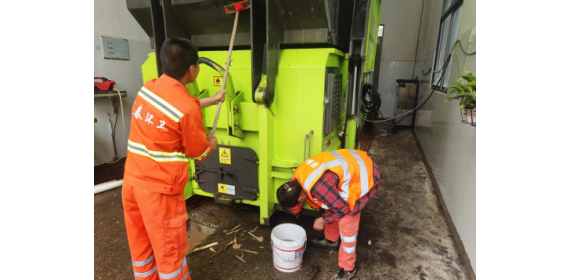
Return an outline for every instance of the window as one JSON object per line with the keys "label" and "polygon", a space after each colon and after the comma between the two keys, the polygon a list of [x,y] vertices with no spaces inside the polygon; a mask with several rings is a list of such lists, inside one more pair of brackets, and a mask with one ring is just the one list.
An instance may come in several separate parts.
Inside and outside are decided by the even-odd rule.
{"label": "window", "polygon": [[449,58],[449,62],[445,63],[451,51],[453,46],[456,42],[463,0],[443,0],[442,14],[440,22],[439,34],[432,75],[432,88],[439,91],[446,92],[445,88],[448,86],[452,62],[452,57]]}

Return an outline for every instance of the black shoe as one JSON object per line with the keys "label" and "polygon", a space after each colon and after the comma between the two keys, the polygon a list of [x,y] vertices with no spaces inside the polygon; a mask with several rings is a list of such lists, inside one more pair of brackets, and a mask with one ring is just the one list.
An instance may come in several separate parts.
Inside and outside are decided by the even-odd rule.
{"label": "black shoe", "polygon": [[356,269],[355,269],[351,272],[347,271],[342,268],[339,271],[332,276],[331,280],[346,280],[351,279],[355,276],[356,272]]}
{"label": "black shoe", "polygon": [[330,249],[334,251],[338,251],[339,249],[339,241],[333,242],[328,241],[325,237],[321,237],[321,238],[311,240],[309,244],[315,247],[319,247],[326,248]]}

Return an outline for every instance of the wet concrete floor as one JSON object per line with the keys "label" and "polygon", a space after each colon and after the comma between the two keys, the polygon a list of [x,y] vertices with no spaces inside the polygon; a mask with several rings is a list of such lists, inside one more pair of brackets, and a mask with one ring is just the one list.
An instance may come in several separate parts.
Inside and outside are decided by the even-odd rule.
{"label": "wet concrete floor", "polygon": [[[419,148],[411,130],[403,129],[388,137],[372,135],[368,138],[368,153],[379,166],[381,173],[380,189],[362,213],[357,244],[357,274],[355,279],[417,279],[421,280],[450,279],[467,279],[467,275],[456,250],[447,224],[440,209],[428,174],[422,161]],[[240,231],[237,238],[243,249],[259,252],[254,254],[229,248],[215,257],[213,251],[205,250],[188,255],[187,260],[192,279],[329,279],[338,269],[337,253],[326,249],[309,247],[305,252],[302,269],[293,273],[282,273],[273,268],[270,236],[272,227],[260,225],[254,234],[265,239],[261,243]],[[95,280],[118,279],[134,279],[125,228],[121,200],[121,187],[95,196],[94,222]],[[194,244],[205,235],[199,247],[214,242],[221,244],[214,248],[218,250],[235,238],[233,234],[229,235],[223,232],[240,224],[244,229],[251,230],[258,226],[259,216],[257,207],[241,204],[229,206],[214,203],[212,198],[195,196],[187,200],[187,209],[190,217],[189,228],[203,234],[191,233],[190,243]],[[314,218],[304,216],[298,219],[277,211],[272,218],[272,226],[287,222],[299,224],[306,230],[309,239],[323,235],[312,229]],[[235,257],[243,255],[244,262]]]}

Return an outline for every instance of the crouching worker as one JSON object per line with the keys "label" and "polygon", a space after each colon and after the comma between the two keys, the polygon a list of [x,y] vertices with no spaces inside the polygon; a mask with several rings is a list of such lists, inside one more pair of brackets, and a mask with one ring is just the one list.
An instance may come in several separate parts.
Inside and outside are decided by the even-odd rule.
{"label": "crouching worker", "polygon": [[[356,257],[356,244],[361,212],[365,206],[375,193],[379,184],[380,174],[377,166],[364,151],[342,149],[334,151],[319,153],[301,164],[296,170],[291,181],[284,184],[277,189],[277,199],[285,212],[295,215],[301,212],[301,209],[306,200],[314,209],[322,208],[326,210],[322,217],[317,218],[314,223],[314,229],[320,231],[324,229],[325,237],[309,241],[312,246],[329,248],[339,252],[339,264],[340,270],[330,279],[352,279],[356,273],[355,265]],[[341,248],[339,251],[339,238]]]}

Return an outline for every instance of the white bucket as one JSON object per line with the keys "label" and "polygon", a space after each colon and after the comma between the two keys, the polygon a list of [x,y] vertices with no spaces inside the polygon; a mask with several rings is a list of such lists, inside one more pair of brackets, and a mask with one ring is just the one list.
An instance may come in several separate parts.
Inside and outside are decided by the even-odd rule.
{"label": "white bucket", "polygon": [[296,224],[286,223],[277,226],[272,230],[271,237],[273,256],[273,263],[276,269],[282,272],[294,272],[300,270],[302,264],[303,254],[306,248],[307,239],[305,230]]}

